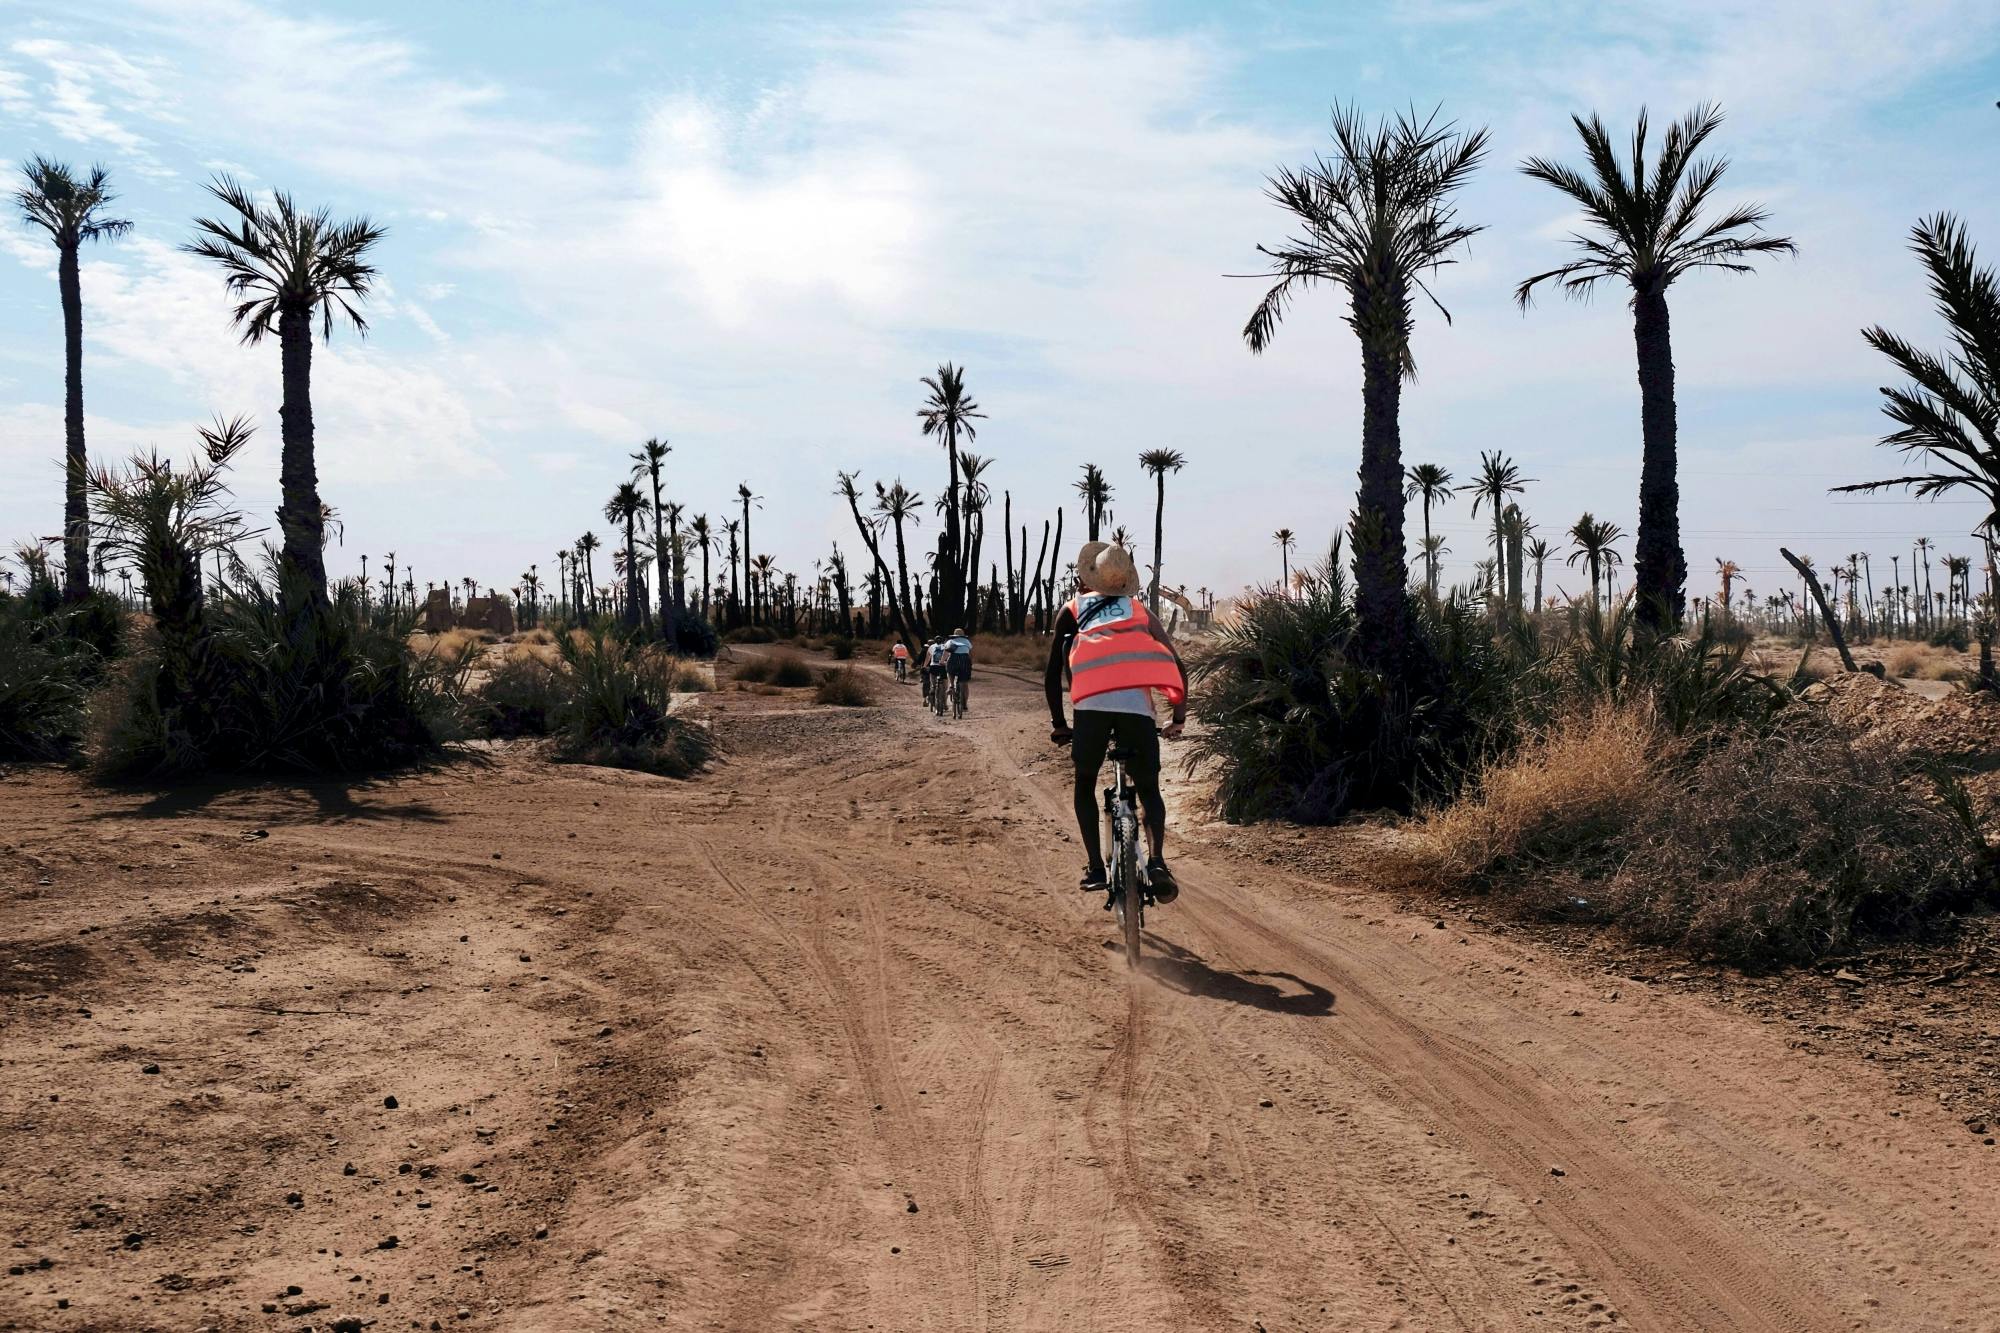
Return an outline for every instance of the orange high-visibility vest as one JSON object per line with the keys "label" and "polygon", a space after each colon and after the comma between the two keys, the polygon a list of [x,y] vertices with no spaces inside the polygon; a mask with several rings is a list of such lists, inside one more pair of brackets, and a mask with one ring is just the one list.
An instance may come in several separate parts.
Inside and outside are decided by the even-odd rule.
{"label": "orange high-visibility vest", "polygon": [[1073,701],[1116,690],[1148,687],[1162,691],[1176,707],[1185,699],[1185,680],[1172,651],[1151,633],[1152,619],[1144,603],[1137,597],[1084,594],[1073,599],[1069,608],[1080,628],[1068,651]]}

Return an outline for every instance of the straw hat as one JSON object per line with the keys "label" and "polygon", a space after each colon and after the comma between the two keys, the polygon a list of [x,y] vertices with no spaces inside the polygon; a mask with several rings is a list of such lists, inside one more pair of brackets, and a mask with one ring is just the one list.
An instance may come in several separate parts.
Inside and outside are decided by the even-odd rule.
{"label": "straw hat", "polygon": [[1093,540],[1085,544],[1079,551],[1076,561],[1078,583],[1086,590],[1106,595],[1125,596],[1136,594],[1140,589],[1140,580],[1131,554],[1120,546]]}

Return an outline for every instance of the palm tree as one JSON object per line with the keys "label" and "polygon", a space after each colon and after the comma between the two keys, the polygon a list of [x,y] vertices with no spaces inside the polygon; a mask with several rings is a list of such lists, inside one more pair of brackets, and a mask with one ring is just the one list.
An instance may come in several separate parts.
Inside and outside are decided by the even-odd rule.
{"label": "palm tree", "polygon": [[929,394],[918,412],[924,436],[937,436],[948,453],[950,485],[945,497],[945,530],[941,540],[944,568],[940,570],[940,594],[934,607],[939,620],[956,620],[962,611],[965,582],[971,573],[965,566],[966,555],[959,519],[960,439],[970,442],[977,438],[973,421],[986,416],[965,390],[964,369],[947,362],[939,366],[935,375],[920,379]]}
{"label": "palm tree", "polygon": [[[770,619],[776,608],[773,583],[776,572],[773,557],[767,554],[757,556],[753,562],[754,577],[748,579],[753,606],[762,602],[770,604],[765,618]],[[759,589],[763,592],[760,598]]]}
{"label": "palm tree", "polygon": [[1072,485],[1083,500],[1089,541],[1099,541],[1102,524],[1108,515],[1108,506],[1114,492],[1103,471],[1094,464],[1086,463],[1083,467],[1083,478]]}
{"label": "palm tree", "polygon": [[1991,267],[1982,267],[1963,224],[1949,213],[1920,220],[1911,232],[1911,247],[1927,271],[1934,304],[1950,330],[1951,351],[1943,355],[1925,352],[1878,325],[1863,331],[1863,338],[1910,381],[1900,388],[1883,388],[1884,412],[1899,428],[1881,439],[1882,444],[1919,460],[1919,470],[1904,475],[1833,488],[1836,492],[1866,492],[1906,486],[1921,499],[1963,488],[1973,491],[1989,511],[1979,525],[1989,533],[2000,525],[2000,283]]}
{"label": "palm tree", "polygon": [[1913,562],[1913,588],[1918,584],[1915,577],[1916,559],[1922,559],[1923,579],[1919,593],[1924,613],[1924,622],[1934,629],[1935,617],[1931,610],[1933,595],[1930,554],[1935,544],[1927,537],[1920,537],[1915,540]]}
{"label": "palm tree", "polygon": [[[1480,470],[1476,479],[1459,488],[1474,493],[1473,514],[1476,519],[1481,502],[1489,502],[1493,521],[1493,535],[1496,569],[1507,568],[1503,514],[1506,494],[1523,492],[1526,479],[1521,477],[1517,465],[1497,451],[1482,452]],[[1504,596],[1498,605],[1506,605]]]}
{"label": "palm tree", "polygon": [[1535,537],[1527,542],[1525,549],[1527,557],[1533,561],[1535,569],[1535,588],[1533,606],[1536,611],[1541,611],[1543,604],[1544,568],[1552,550],[1547,541],[1539,537]]}
{"label": "palm tree", "polygon": [[1344,288],[1349,304],[1348,322],[1361,344],[1363,384],[1362,447],[1352,537],[1360,650],[1381,664],[1401,660],[1408,645],[1409,623],[1403,518],[1405,506],[1399,420],[1402,383],[1416,372],[1410,344],[1416,293],[1438,305],[1423,276],[1444,265],[1480,228],[1459,222],[1451,200],[1484,156],[1486,130],[1456,135],[1452,125],[1402,114],[1371,128],[1357,109],[1335,107],[1332,126],[1336,152],[1300,169],[1282,169],[1269,180],[1268,195],[1298,221],[1302,232],[1276,248],[1258,247],[1273,262],[1267,276],[1276,279],[1245,326],[1244,335],[1253,353],[1267,348],[1290,301],[1302,290],[1327,282]]}
{"label": "palm tree", "polygon": [[26,222],[44,229],[58,250],[58,288],[64,326],[65,372],[65,445],[64,598],[74,602],[89,593],[88,549],[89,527],[87,492],[88,473],[81,378],[82,326],[79,251],[84,241],[113,240],[129,232],[131,221],[101,215],[117,197],[110,189],[105,167],[93,165],[87,173],[74,173],[69,166],[38,155],[22,167],[23,184],[14,198]]}
{"label": "palm tree", "polygon": [[[1725,625],[1729,622],[1732,600],[1733,584],[1742,572],[1736,562],[1717,557],[1716,562],[1720,586],[1720,601]],[[1854,579],[1850,574],[1850,588],[1854,587]]]}
{"label": "palm tree", "polygon": [[1177,472],[1185,466],[1185,458],[1179,451],[1165,448],[1144,450],[1139,457],[1142,468],[1153,475],[1156,481],[1155,545],[1153,566],[1149,589],[1149,604],[1157,606],[1161,573],[1163,535],[1164,479],[1168,471]]}
{"label": "palm tree", "polygon": [[700,552],[702,560],[702,578],[699,601],[700,613],[706,620],[710,613],[710,558],[715,548],[717,539],[708,517],[705,513],[696,515],[690,522],[689,530],[695,548]]}
{"label": "palm tree", "polygon": [[639,582],[639,564],[636,543],[636,523],[639,517],[650,512],[650,502],[632,481],[620,484],[603,510],[606,521],[615,525],[622,524],[625,530],[624,568],[625,588],[623,614],[627,629],[637,629],[641,622],[644,605],[644,592]]}
{"label": "palm tree", "polygon": [[668,581],[670,568],[671,574],[673,605],[677,610],[685,604],[684,576],[685,572],[685,547],[679,530],[684,507],[680,502],[668,502],[666,506],[667,534],[667,546],[665,550],[658,550],[656,528],[656,550],[659,556],[660,577],[663,587]]}
{"label": "palm tree", "polygon": [[1427,535],[1421,539],[1420,552],[1426,564],[1431,594],[1434,599],[1438,565],[1443,555],[1451,552],[1444,534]]}
{"label": "palm tree", "polygon": [[740,613],[741,602],[738,586],[738,537],[741,524],[740,520],[730,519],[725,522],[724,529],[728,538],[728,550],[730,574],[730,613],[732,617]]}
{"label": "palm tree", "polygon": [[[1405,500],[1421,498],[1424,527],[1423,550],[1431,552],[1431,513],[1434,505],[1452,492],[1452,474],[1440,465],[1426,463],[1410,466],[1406,472]],[[1437,594],[1437,569],[1434,557],[1427,554],[1426,589],[1433,600]]]}
{"label": "palm tree", "polygon": [[876,498],[873,512],[878,523],[892,525],[895,532],[898,582],[896,592],[903,607],[909,609],[912,632],[917,631],[917,615],[913,608],[908,571],[904,524],[920,521],[920,496],[906,487],[899,478],[887,488],[880,482],[875,483]]}
{"label": "palm tree", "polygon": [[576,552],[585,565],[580,600],[588,599],[590,613],[594,616],[597,610],[597,588],[594,581],[594,566],[593,553],[600,548],[600,543],[593,532],[587,531],[576,542]]}
{"label": "palm tree", "polygon": [[1576,547],[1565,563],[1574,568],[1580,559],[1586,561],[1592,584],[1592,604],[1594,610],[1601,608],[1600,583],[1608,574],[1609,569],[1621,562],[1622,558],[1612,545],[1624,535],[1618,526],[1608,521],[1598,520],[1586,511],[1567,533]]}
{"label": "palm tree", "polygon": [[232,314],[246,344],[256,344],[275,330],[280,341],[283,390],[281,413],[281,504],[278,514],[283,541],[279,574],[280,595],[289,610],[324,606],[328,597],[322,556],[321,507],[316,475],[311,397],[312,326],[317,316],[323,341],[329,340],[337,311],[363,336],[368,326],[355,305],[368,296],[377,274],[366,254],[387,233],[363,216],[336,224],[325,209],[302,213],[288,193],[278,192],[267,206],[227,175],[217,175],[205,188],[235,215],[234,225],[210,219],[196,219],[197,236],[181,249],[222,266],[227,292],[240,299]]}
{"label": "palm tree", "polygon": [[1274,542],[1281,548],[1281,588],[1288,588],[1290,583],[1289,555],[1296,545],[1296,536],[1292,529],[1285,527],[1274,532]]}
{"label": "palm tree", "polygon": [[[661,549],[663,509],[662,498],[664,460],[672,450],[668,441],[650,437],[641,448],[628,456],[633,463],[631,479],[635,483],[646,477],[650,483],[650,508],[653,518],[653,546],[656,551]],[[662,577],[659,588],[658,605],[662,637],[670,644],[676,641],[673,608],[669,602],[666,580]]]}
{"label": "palm tree", "polygon": [[1958,609],[1951,612],[1955,617],[1962,609],[1970,607],[1970,580],[1971,562],[1969,557],[1952,555],[1944,557],[1948,573],[1948,604]]}
{"label": "palm tree", "polygon": [[1631,174],[1628,179],[1599,116],[1572,117],[1584,145],[1590,174],[1536,156],[1521,169],[1579,204],[1594,231],[1571,237],[1582,255],[1566,264],[1524,280],[1515,293],[1525,311],[1538,284],[1553,280],[1571,297],[1586,298],[1600,281],[1617,280],[1630,285],[1642,412],[1642,469],[1634,576],[1641,622],[1666,629],[1679,621],[1687,570],[1680,540],[1675,387],[1667,290],[1679,277],[1698,268],[1748,274],[1754,255],[1795,253],[1793,241],[1760,231],[1768,213],[1757,204],[1737,204],[1712,220],[1702,216],[1728,165],[1727,158],[1695,156],[1723,119],[1720,108],[1703,104],[1668,129],[1649,177],[1645,156],[1648,116],[1640,110],[1631,145]]}

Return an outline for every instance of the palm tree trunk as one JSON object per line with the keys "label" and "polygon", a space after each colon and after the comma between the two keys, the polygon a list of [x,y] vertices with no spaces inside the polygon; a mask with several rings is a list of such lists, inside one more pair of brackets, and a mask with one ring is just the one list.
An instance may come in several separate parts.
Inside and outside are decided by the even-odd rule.
{"label": "palm tree trunk", "polygon": [[1054,541],[1045,586],[1044,599],[1045,631],[1052,627],[1056,615],[1054,591],[1057,571],[1061,564],[1060,554],[1062,542],[1063,509],[1059,506],[1056,517]]}
{"label": "palm tree trunk", "polygon": [[1639,291],[1634,298],[1634,328],[1642,406],[1642,470],[1634,567],[1634,585],[1640,622],[1658,630],[1669,630],[1679,624],[1682,613],[1686,570],[1679,532],[1675,382],[1668,306],[1663,291]]}
{"label": "palm tree trunk", "polygon": [[1163,564],[1163,522],[1165,469],[1161,469],[1156,475],[1155,556],[1148,594],[1149,607],[1157,608]]}
{"label": "palm tree trunk", "polygon": [[949,461],[949,485],[945,515],[946,523],[939,572],[940,586],[933,600],[933,613],[943,622],[959,615],[962,594],[961,583],[962,537],[958,511],[959,489],[959,462],[956,441],[956,425],[947,423],[946,438]]}
{"label": "palm tree trunk", "polygon": [[915,634],[922,634],[922,614],[912,599],[907,569],[907,557],[903,519],[899,516],[894,519],[896,538],[898,593],[901,605],[911,609],[910,630]]}
{"label": "palm tree trunk", "polygon": [[636,556],[636,514],[628,513],[625,520],[626,532],[626,583],[624,603],[624,619],[628,629],[638,629],[644,610],[644,595],[640,583],[639,568]]}
{"label": "palm tree trunk", "polygon": [[1425,490],[1422,500],[1422,508],[1424,531],[1424,549],[1427,572],[1427,588],[1431,599],[1435,602],[1437,595],[1437,557],[1431,542],[1432,535],[1431,514],[1432,501],[1430,491]]}
{"label": "palm tree trunk", "polygon": [[[1006,594],[1002,612],[1004,622],[1011,628],[1015,620],[1018,601],[1018,590],[1014,560],[1013,527],[1011,519],[1011,491],[1003,491],[1003,532],[1006,566]],[[1022,555],[1025,560],[1025,534]]]}
{"label": "palm tree trunk", "polygon": [[967,570],[969,575],[964,584],[964,606],[960,623],[970,631],[977,631],[979,586],[976,576],[976,569],[983,543],[984,522],[982,513],[974,520],[969,517],[967,526],[968,556]]}
{"label": "palm tree trunk", "polygon": [[746,495],[742,500],[743,516],[742,553],[746,596],[750,597],[749,620],[754,622],[756,618],[755,593],[751,575],[750,506],[750,498]]}
{"label": "palm tree trunk", "polygon": [[76,244],[61,245],[58,277],[64,327],[65,365],[65,431],[64,598],[72,602],[84,598],[89,590],[88,549],[87,467],[81,375],[82,347],[82,320],[78,253]]}
{"label": "palm tree trunk", "polygon": [[[1403,467],[1401,462],[1399,417],[1402,363],[1380,334],[1362,339],[1363,401],[1362,443],[1355,514],[1350,526],[1356,589],[1357,656],[1374,666],[1389,667],[1402,661],[1408,648],[1408,618],[1403,520]],[[1355,299],[1357,326],[1367,330],[1373,322],[1365,300]]]}
{"label": "palm tree trunk", "polygon": [[289,612],[326,605],[327,595],[323,558],[323,512],[316,479],[311,398],[312,314],[310,308],[281,308],[279,321],[282,377],[281,433],[281,504],[278,515],[283,539],[279,577],[281,602]]}
{"label": "palm tree trunk", "polygon": [[[652,486],[654,541],[656,561],[661,549],[661,510],[662,488],[659,462],[651,460],[649,468]],[[658,597],[660,622],[662,637],[669,647],[677,642],[676,628],[672,609],[669,602],[665,579],[661,576]]]}
{"label": "palm tree trunk", "polygon": [[704,620],[709,618],[710,589],[711,585],[710,577],[712,545],[705,539],[702,551],[703,559],[703,567],[702,586],[700,592],[700,610]]}
{"label": "palm tree trunk", "polygon": [[[1050,533],[1050,521],[1046,518],[1028,595],[1038,606],[1037,632],[1047,629],[1049,621],[1043,589],[1043,565],[1048,552]],[[1024,604],[1021,622],[1017,626],[1017,631],[1025,627],[1027,610]],[[1025,563],[1025,528],[1023,538],[1023,559]]]}

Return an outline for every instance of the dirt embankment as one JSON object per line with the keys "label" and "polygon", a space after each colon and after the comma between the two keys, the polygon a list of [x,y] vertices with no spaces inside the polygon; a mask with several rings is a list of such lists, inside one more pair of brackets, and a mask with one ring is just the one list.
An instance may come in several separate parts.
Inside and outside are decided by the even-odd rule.
{"label": "dirt embankment", "polygon": [[2000,1326],[2000,1160],[1956,1109],[1898,1081],[1902,1072],[1659,976],[1617,978],[1532,940],[1409,909],[1283,848],[1279,832],[1203,834],[1181,852],[1183,899],[1149,921],[1147,969],[1127,976],[1096,902],[1077,894],[1065,770],[1031,685],[983,678],[964,723],[938,722],[890,683],[881,709],[812,709],[799,694],[713,696],[728,759],[693,783],[550,765],[505,748],[488,763],[362,788],[107,796],[53,770],[8,775],[0,813],[0,1211],[15,1272],[0,1279],[0,1329],[964,1329],[1974,1329]]}

